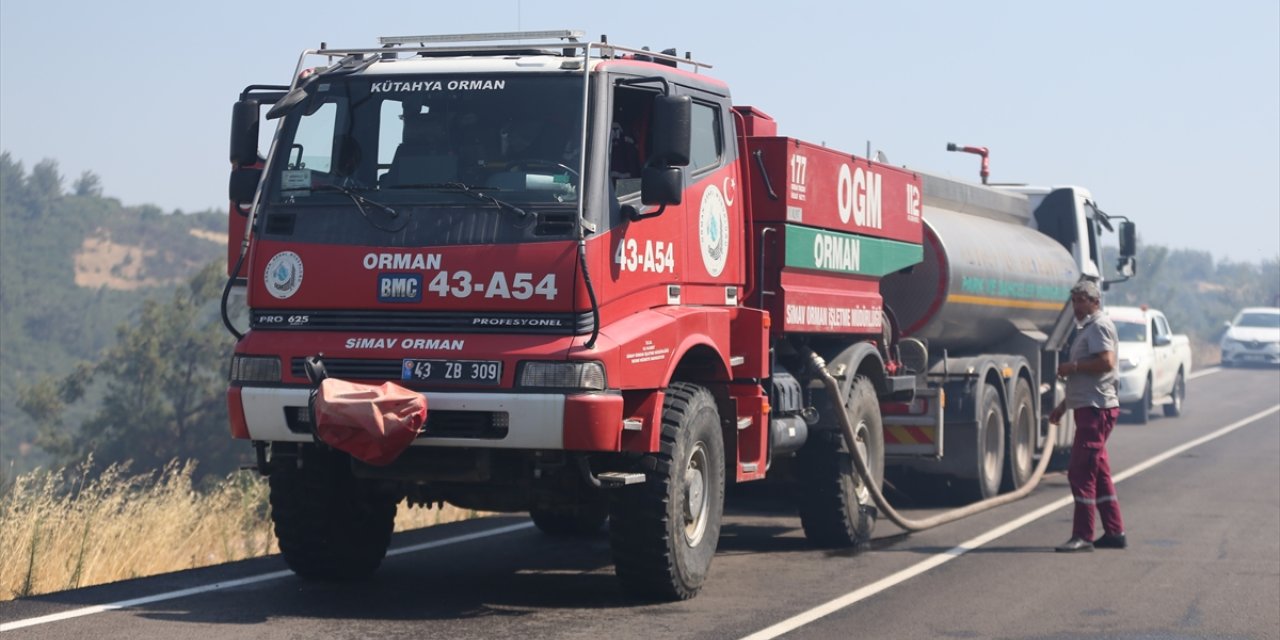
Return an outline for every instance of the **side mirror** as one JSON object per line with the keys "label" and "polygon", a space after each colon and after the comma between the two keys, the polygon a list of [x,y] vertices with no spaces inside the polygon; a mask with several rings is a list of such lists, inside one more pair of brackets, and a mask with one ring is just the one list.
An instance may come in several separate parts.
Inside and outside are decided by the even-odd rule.
{"label": "side mirror", "polygon": [[681,203],[683,190],[683,170],[678,167],[650,167],[643,168],[641,184],[641,194],[643,205],[675,205]]}
{"label": "side mirror", "polygon": [[234,103],[231,121],[230,144],[230,150],[229,157],[232,164],[237,167],[249,166],[258,163],[259,113],[260,102],[256,100],[241,100]]}
{"label": "side mirror", "polygon": [[262,168],[237,167],[232,170],[229,181],[228,194],[230,201],[236,205],[241,215],[248,215],[245,211],[239,208],[239,205],[247,205],[252,202],[262,175]]}
{"label": "side mirror", "polygon": [[1165,334],[1167,335],[1157,335],[1153,337],[1153,345],[1158,347],[1159,346],[1166,346],[1172,344],[1172,336]]}
{"label": "side mirror", "polygon": [[1122,257],[1131,257],[1136,255],[1136,225],[1128,221],[1122,221],[1120,224],[1119,237],[1119,255]]}
{"label": "side mirror", "polygon": [[1119,258],[1116,269],[1118,273],[1126,279],[1131,278],[1136,274],[1136,259],[1132,256]]}
{"label": "side mirror", "polygon": [[651,161],[661,165],[678,167],[687,166],[690,160],[691,134],[691,98],[687,96],[657,95],[654,100],[654,108]]}

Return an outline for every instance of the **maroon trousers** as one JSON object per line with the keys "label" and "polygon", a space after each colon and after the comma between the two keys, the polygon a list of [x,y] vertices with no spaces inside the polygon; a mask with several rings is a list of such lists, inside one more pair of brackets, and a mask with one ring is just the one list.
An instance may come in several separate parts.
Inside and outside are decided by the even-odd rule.
{"label": "maroon trousers", "polygon": [[1113,482],[1111,476],[1105,443],[1113,429],[1119,413],[1119,408],[1103,409],[1092,407],[1082,407],[1073,410],[1076,428],[1068,470],[1068,478],[1075,502],[1072,537],[1088,541],[1093,541],[1095,508],[1099,513],[1105,533],[1117,534],[1125,532]]}

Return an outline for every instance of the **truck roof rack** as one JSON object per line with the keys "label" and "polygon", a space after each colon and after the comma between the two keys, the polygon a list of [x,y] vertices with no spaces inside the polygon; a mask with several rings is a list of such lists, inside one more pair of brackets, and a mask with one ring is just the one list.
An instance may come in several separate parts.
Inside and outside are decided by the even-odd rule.
{"label": "truck roof rack", "polygon": [[[670,66],[687,65],[696,73],[700,69],[710,69],[712,65],[692,60],[688,51],[683,58],[673,54],[674,50],[662,53],[608,44],[607,37],[602,36],[600,42],[583,42],[584,30],[557,30],[394,36],[379,37],[380,48],[329,48],[322,42],[320,49],[304,51],[303,57],[309,54],[340,58],[352,56],[358,59],[368,55],[376,55],[383,58],[396,57],[401,53],[424,57],[446,57],[469,53],[482,54],[505,53],[528,53],[533,50],[546,55],[573,57],[580,55],[591,57],[594,51],[597,58],[610,59],[629,54],[635,58],[657,62]],[[488,44],[506,42],[512,44]]]}

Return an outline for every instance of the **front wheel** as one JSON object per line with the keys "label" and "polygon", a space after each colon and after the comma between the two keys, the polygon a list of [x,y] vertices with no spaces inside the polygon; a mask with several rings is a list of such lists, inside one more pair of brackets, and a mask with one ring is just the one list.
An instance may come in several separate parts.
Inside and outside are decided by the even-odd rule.
{"label": "front wheel", "polygon": [[1148,424],[1150,417],[1150,411],[1152,403],[1152,387],[1150,379],[1145,382],[1142,398],[1130,407],[1131,419],[1138,424]]}
{"label": "front wheel", "polygon": [[666,393],[662,414],[660,451],[652,455],[655,468],[647,473],[646,482],[612,491],[610,505],[610,541],[617,575],[628,592],[641,597],[668,600],[686,600],[696,595],[706,580],[719,538],[725,491],[725,454],[718,410],[711,393],[703,387],[686,383],[672,383]]}
{"label": "front wheel", "polygon": [[399,496],[381,491],[374,482],[352,476],[349,456],[333,451],[306,448],[302,453],[300,468],[283,469],[272,473],[269,480],[271,516],[281,552],[289,568],[302,578],[321,580],[353,580],[367,578],[377,569],[386,553],[393,529]]}
{"label": "front wheel", "polygon": [[1171,398],[1169,403],[1162,406],[1163,412],[1166,417],[1177,417],[1182,415],[1184,409],[1185,389],[1185,382],[1183,372],[1180,370],[1177,374],[1173,388],[1171,392]]}

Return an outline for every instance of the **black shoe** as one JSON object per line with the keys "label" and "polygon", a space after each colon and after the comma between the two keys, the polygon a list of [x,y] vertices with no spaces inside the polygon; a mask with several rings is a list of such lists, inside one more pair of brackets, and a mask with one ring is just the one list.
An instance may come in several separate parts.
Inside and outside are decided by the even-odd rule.
{"label": "black shoe", "polygon": [[1094,550],[1094,545],[1088,541],[1077,537],[1073,537],[1065,543],[1055,548],[1055,551],[1068,553],[1075,552],[1090,552]]}
{"label": "black shoe", "polygon": [[1125,549],[1127,545],[1126,533],[1122,532],[1117,534],[1106,533],[1094,541],[1093,544],[1096,548],[1117,549]]}

